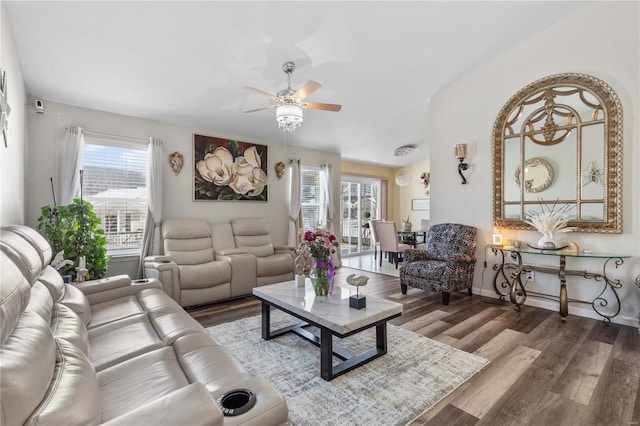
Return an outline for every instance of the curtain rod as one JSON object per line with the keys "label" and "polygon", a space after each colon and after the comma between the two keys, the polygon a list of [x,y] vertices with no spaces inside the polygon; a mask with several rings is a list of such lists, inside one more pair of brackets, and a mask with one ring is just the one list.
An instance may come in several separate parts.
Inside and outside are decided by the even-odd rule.
{"label": "curtain rod", "polygon": [[138,138],[126,136],[116,135],[85,130],[85,134],[97,136],[101,136],[120,139],[133,141],[135,142],[148,144],[150,140],[146,139]]}

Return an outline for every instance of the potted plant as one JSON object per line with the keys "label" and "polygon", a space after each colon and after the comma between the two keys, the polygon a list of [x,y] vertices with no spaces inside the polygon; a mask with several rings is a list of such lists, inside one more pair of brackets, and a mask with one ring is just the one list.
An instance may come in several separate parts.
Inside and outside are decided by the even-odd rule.
{"label": "potted plant", "polygon": [[107,254],[107,241],[104,235],[104,230],[99,227],[101,220],[93,211],[93,205],[79,198],[75,198],[72,204],[52,207],[48,205],[43,207],[38,222],[38,230],[45,236],[52,248],[54,256],[62,250],[65,258],[72,262],[65,271],[60,271],[61,275],[69,274],[76,278],[76,268],[80,266],[81,258],[84,258],[84,262],[88,271],[84,279],[98,279],[103,277],[107,269],[108,263],[111,259]]}

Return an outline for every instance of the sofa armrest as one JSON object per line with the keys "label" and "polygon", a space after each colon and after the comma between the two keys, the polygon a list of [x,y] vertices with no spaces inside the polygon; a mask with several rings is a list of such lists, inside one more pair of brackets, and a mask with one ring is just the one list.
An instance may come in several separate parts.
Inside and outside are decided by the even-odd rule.
{"label": "sofa armrest", "polygon": [[119,275],[111,277],[95,280],[86,281],[77,284],[77,287],[86,295],[103,292],[115,289],[129,286],[132,282],[131,278],[127,275]]}
{"label": "sofa armrest", "polygon": [[92,305],[132,295],[144,289],[153,288],[162,289],[161,283],[154,279],[148,280],[139,280],[133,281],[126,275],[119,275],[112,277],[96,280],[87,281],[80,283],[76,286],[87,298]]}
{"label": "sofa armrest", "polygon": [[145,263],[148,262],[172,262],[173,260],[172,256],[166,255],[151,255],[153,256],[149,256],[145,257]]}
{"label": "sofa armrest", "polygon": [[[145,278],[156,279],[161,283],[163,291],[170,297],[179,303],[180,290],[179,271],[178,265],[174,262],[170,256],[150,256],[145,258],[144,271]],[[163,258],[158,261],[157,258]]]}
{"label": "sofa armrest", "polygon": [[293,245],[274,245],[274,249],[277,253],[277,251],[287,252],[291,252],[295,250],[295,246]]}
{"label": "sofa armrest", "polygon": [[215,250],[216,260],[221,260],[216,258],[219,256],[230,256],[237,255],[248,254],[248,251],[246,249],[238,248],[222,248],[224,249],[219,249]]}
{"label": "sofa armrest", "polygon": [[126,425],[187,425],[222,425],[224,419],[221,409],[202,383],[194,383],[179,389],[102,424],[107,426]]}

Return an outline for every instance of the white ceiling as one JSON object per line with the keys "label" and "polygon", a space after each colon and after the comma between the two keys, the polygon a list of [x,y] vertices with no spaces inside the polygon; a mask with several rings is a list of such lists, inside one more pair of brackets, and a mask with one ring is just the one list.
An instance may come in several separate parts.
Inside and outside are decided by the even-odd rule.
{"label": "white ceiling", "polygon": [[[286,141],[300,146],[341,153],[344,160],[397,167],[428,157],[427,118],[430,97],[447,84],[511,48],[583,6],[584,2],[457,1],[399,2],[226,2],[214,1],[184,2],[174,1],[152,2],[30,2],[6,1],[28,94],[36,98],[205,130],[215,136],[229,136],[273,143],[283,141],[283,132],[276,126],[274,109],[247,114],[242,111],[269,105],[273,101],[245,90],[248,85],[274,94],[287,86],[282,64],[291,59],[298,65],[291,78],[294,91],[310,78],[323,84],[307,101],[342,104],[341,113],[305,109],[304,124]],[[405,144],[418,145],[414,155],[396,159],[393,149]]]}

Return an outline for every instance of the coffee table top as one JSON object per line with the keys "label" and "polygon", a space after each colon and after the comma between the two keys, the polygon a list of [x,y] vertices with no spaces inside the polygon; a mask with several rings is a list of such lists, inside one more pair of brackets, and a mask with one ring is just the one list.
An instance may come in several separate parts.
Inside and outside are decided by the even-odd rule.
{"label": "coffee table top", "polygon": [[294,280],[253,288],[253,295],[277,307],[285,309],[331,330],[341,335],[360,329],[376,322],[401,314],[403,309],[402,304],[366,294],[366,307],[362,309],[349,308],[349,297],[356,294],[356,290],[335,285],[332,294],[327,296],[316,296],[309,278],[307,278],[305,287],[297,287]]}

